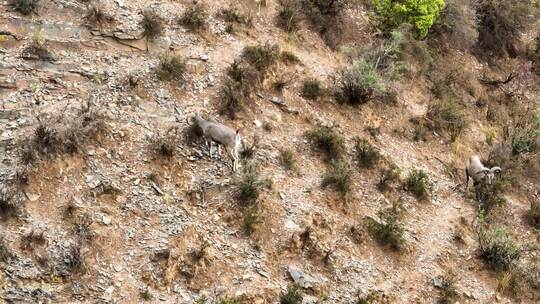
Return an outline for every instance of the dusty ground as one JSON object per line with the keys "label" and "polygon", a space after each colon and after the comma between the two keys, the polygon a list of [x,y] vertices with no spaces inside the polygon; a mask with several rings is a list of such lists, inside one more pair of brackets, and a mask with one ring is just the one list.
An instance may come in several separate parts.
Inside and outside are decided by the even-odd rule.
{"label": "dusty ground", "polygon": [[[427,142],[414,142],[410,140],[408,118],[424,114],[431,96],[421,77],[413,75],[399,84],[398,105],[367,104],[356,108],[324,100],[310,102],[300,97],[299,88],[304,77],[317,77],[330,86],[334,70],[348,61],[344,55],[327,47],[317,34],[304,27],[292,37],[273,25],[277,3],[269,0],[266,7],[243,0],[240,7],[253,16],[253,28],[241,27],[234,36],[225,32],[225,23],[213,15],[229,1],[207,2],[212,17],[204,33],[192,33],[174,22],[190,1],[112,1],[105,6],[116,16],[116,24],[93,30],[83,25],[84,3],[72,0],[44,1],[38,15],[23,18],[4,1],[0,3],[0,29],[14,33],[0,42],[0,80],[13,86],[1,86],[0,137],[1,177],[7,179],[19,168],[17,141],[30,136],[40,120],[70,122],[87,106],[104,115],[109,133],[98,143],[90,143],[82,153],[45,160],[30,169],[29,185],[24,188],[26,214],[19,220],[3,221],[0,230],[10,248],[17,254],[17,260],[0,275],[5,298],[21,289],[42,289],[55,302],[140,302],[140,291],[148,289],[158,303],[194,303],[202,294],[213,300],[223,296],[249,296],[253,303],[277,303],[277,295],[291,283],[287,270],[291,264],[312,277],[314,289],[306,292],[313,297],[326,298],[325,303],[352,303],[355,293],[376,290],[385,294],[391,303],[435,303],[437,292],[431,280],[453,268],[464,303],[509,303],[516,301],[497,292],[496,276],[487,270],[477,255],[473,231],[465,227],[465,244],[457,245],[452,234],[463,216],[470,226],[477,214],[477,204],[463,192],[462,180],[449,178],[441,162],[463,164],[467,155],[485,147],[481,125],[473,125],[468,147],[453,154],[454,147],[441,137]],[[376,189],[377,171],[355,170],[351,194],[345,202],[338,194],[319,187],[325,164],[302,135],[317,122],[334,125],[346,138],[349,149],[354,136],[370,137],[365,127],[380,127],[381,134],[373,143],[406,174],[412,168],[425,169],[436,185],[430,202],[420,203],[406,193],[398,193],[405,206],[406,249],[400,254],[378,245],[366,235],[359,244],[351,235],[349,229],[391,202]],[[201,145],[189,145],[179,138],[175,156],[170,160],[158,159],[150,150],[149,139],[173,127],[186,128],[189,117],[200,111],[239,129],[248,141],[258,135],[262,140],[255,156],[263,176],[273,179],[273,187],[262,195],[263,222],[252,236],[244,235],[233,194],[238,173],[232,174],[223,154],[222,160],[209,160]],[[302,63],[293,67],[280,64],[270,76],[283,72],[293,80],[280,97],[288,103],[285,110],[264,98],[254,98],[252,106],[233,122],[216,114],[220,103],[218,91],[226,67],[239,55],[245,45],[272,42],[298,55]],[[73,221],[87,213],[96,237],[83,246],[84,272],[68,278],[45,271],[38,261],[45,256],[54,261],[74,242]],[[149,44],[149,52],[145,51],[145,40],[125,39],[120,42],[103,34],[116,31],[126,37],[139,37],[140,10],[149,7],[159,12],[167,21],[165,34]],[[161,54],[170,51],[189,56],[187,80],[182,84],[159,81],[154,73]],[[19,54],[38,32],[58,60],[51,62],[23,60]],[[529,205],[522,195],[511,193],[508,215],[525,235],[530,234],[522,217]],[[47,242],[31,251],[19,249],[20,236],[32,230],[44,231]],[[294,241],[307,226],[313,228],[317,251],[308,253],[296,247]],[[289,147],[297,153],[298,173],[289,173],[280,166],[279,149]],[[358,10],[354,14],[360,37],[369,37],[367,14]],[[192,264],[190,253],[208,242],[205,258]],[[67,220],[62,212],[69,203],[76,206],[75,216]],[[474,72],[486,68],[470,57],[464,60]],[[140,79],[134,88],[125,85],[130,75]],[[159,182],[159,194],[147,176],[153,174]],[[272,131],[264,130],[258,122],[272,125]],[[526,295],[522,303],[534,303],[531,295]],[[326,250],[332,251],[328,262],[323,260]],[[278,96],[269,89],[263,95]],[[199,191],[204,188],[204,205]]]}

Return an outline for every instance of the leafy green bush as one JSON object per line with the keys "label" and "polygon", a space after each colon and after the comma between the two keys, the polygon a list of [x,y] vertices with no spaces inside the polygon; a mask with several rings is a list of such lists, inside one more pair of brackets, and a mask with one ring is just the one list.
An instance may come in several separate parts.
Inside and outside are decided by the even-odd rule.
{"label": "leafy green bush", "polygon": [[327,173],[323,176],[323,179],[321,185],[324,189],[328,186],[332,186],[337,191],[344,195],[348,193],[350,189],[351,179],[351,171],[347,162],[341,160],[333,163],[330,167]]}
{"label": "leafy green bush", "polygon": [[318,126],[310,131],[305,132],[305,136],[310,140],[320,149],[326,154],[327,161],[337,160],[341,158],[345,152],[345,147],[344,140],[332,127],[324,126]]}
{"label": "leafy green bush", "polygon": [[355,141],[356,158],[360,167],[365,168],[372,168],[380,160],[381,156],[377,149],[372,146],[366,139],[357,137],[356,136]]}
{"label": "leafy green bush", "polygon": [[424,199],[428,197],[431,193],[433,185],[429,179],[428,175],[422,170],[413,169],[406,178],[404,186],[406,190],[410,192],[418,199]]}
{"label": "leafy green bush", "polygon": [[388,31],[396,28],[404,23],[408,23],[414,26],[417,38],[422,39],[426,37],[429,30],[438,17],[445,4],[445,0],[406,0],[402,1],[398,0],[372,0],[374,9],[379,26],[384,30]]}
{"label": "leafy green bush", "polygon": [[399,222],[400,208],[400,204],[394,203],[390,208],[379,210],[377,214],[379,218],[379,222],[370,218],[367,219],[367,227],[369,232],[376,240],[378,242],[383,245],[390,245],[392,249],[400,250],[404,242],[403,234],[404,230],[403,225]]}
{"label": "leafy green bush", "polygon": [[520,258],[520,250],[516,244],[510,239],[505,229],[501,228],[486,231],[482,226],[478,231],[477,236],[481,255],[492,269],[499,270],[507,270]]}
{"label": "leafy green bush", "polygon": [[386,89],[382,79],[377,72],[374,66],[370,64],[363,59],[359,59],[353,63],[353,65],[338,72],[338,91],[336,97],[339,102],[343,102],[355,105],[364,103],[368,101],[373,97],[374,93],[380,93],[385,92]]}
{"label": "leafy green bush", "polygon": [[308,79],[303,82],[302,89],[302,96],[306,98],[311,100],[315,100],[319,98],[323,93],[323,89],[322,88],[319,80],[317,79]]}

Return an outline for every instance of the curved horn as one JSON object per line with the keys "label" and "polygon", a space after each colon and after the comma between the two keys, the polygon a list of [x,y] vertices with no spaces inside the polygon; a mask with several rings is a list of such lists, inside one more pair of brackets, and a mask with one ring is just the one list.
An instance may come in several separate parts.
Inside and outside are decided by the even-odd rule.
{"label": "curved horn", "polygon": [[501,168],[497,166],[495,167],[493,167],[489,170],[496,173],[500,173],[501,172]]}

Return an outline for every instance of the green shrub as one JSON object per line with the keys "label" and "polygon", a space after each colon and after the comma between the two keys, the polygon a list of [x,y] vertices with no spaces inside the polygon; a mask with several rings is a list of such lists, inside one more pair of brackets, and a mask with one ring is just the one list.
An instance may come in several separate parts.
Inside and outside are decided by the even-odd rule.
{"label": "green shrub", "polygon": [[27,15],[31,13],[37,11],[35,10],[39,7],[40,1],[41,0],[14,0],[14,4],[15,10],[19,12],[24,15]]}
{"label": "green shrub", "polygon": [[394,203],[390,208],[379,210],[377,214],[379,218],[379,222],[370,218],[367,219],[367,227],[369,232],[376,240],[378,242],[383,245],[390,245],[393,250],[400,250],[404,242],[403,233],[404,229],[399,221],[400,209],[400,204]]}
{"label": "green shrub", "polygon": [[350,188],[351,180],[351,171],[349,166],[346,162],[341,160],[333,163],[323,177],[321,185],[324,188],[331,186],[337,191],[343,195],[345,195],[349,192]]}
{"label": "green shrub", "polygon": [[250,206],[254,205],[259,197],[261,191],[264,184],[260,179],[259,172],[258,168],[252,164],[248,164],[243,170],[241,178],[238,185],[238,198],[241,204],[245,206]]}
{"label": "green shrub", "polygon": [[496,207],[504,205],[506,203],[506,199],[504,198],[503,193],[506,187],[509,182],[507,179],[507,175],[502,175],[497,177],[491,185],[488,185],[484,183],[480,183],[475,186],[476,198],[482,207],[486,212],[490,212],[492,210]]}
{"label": "green shrub", "polygon": [[288,170],[293,170],[295,167],[295,163],[296,163],[293,150],[291,149],[284,149],[280,150],[280,155],[281,161],[284,167]]}
{"label": "green shrub", "polygon": [[422,170],[413,169],[409,174],[405,180],[404,186],[406,190],[410,192],[418,199],[424,199],[428,197],[431,193],[433,185],[429,179],[428,175]]}
{"label": "green shrub", "polygon": [[512,152],[515,154],[519,154],[531,152],[535,152],[540,146],[540,106],[532,113],[519,118],[514,128],[513,128],[510,140],[511,140]]}
{"label": "green shrub", "polygon": [[402,1],[394,0],[372,0],[376,17],[380,28],[386,31],[395,29],[404,23],[409,23],[414,27],[417,38],[422,39],[426,37],[429,30],[438,17],[445,4],[445,0],[406,0]]}
{"label": "green shrub", "polygon": [[468,125],[468,120],[461,106],[456,102],[452,100],[440,100],[429,105],[426,115],[429,127],[433,130],[443,132],[448,132],[452,141],[456,139]]}
{"label": "green shrub", "polygon": [[149,10],[146,10],[142,12],[143,18],[140,23],[140,24],[144,30],[144,36],[147,38],[152,39],[157,37],[163,34],[165,27],[165,21],[161,16],[154,12]]}
{"label": "green shrub", "polygon": [[186,71],[186,60],[180,55],[169,54],[161,57],[157,72],[158,76],[161,80],[173,80],[180,81],[184,79],[184,75]]}
{"label": "green shrub", "polygon": [[206,8],[203,4],[199,3],[195,3],[188,7],[178,22],[183,25],[192,30],[197,30],[203,28],[206,24],[208,18],[208,14]]}
{"label": "green shrub", "polygon": [[367,140],[363,138],[355,137],[354,139],[355,143],[356,159],[358,163],[361,168],[373,168],[376,163],[380,160],[381,156],[377,149],[372,146]]}
{"label": "green shrub", "polygon": [[490,267],[495,270],[509,270],[520,257],[520,250],[516,244],[510,239],[505,229],[501,228],[486,231],[482,226],[478,231],[477,236],[481,255]]}
{"label": "green shrub", "polygon": [[302,89],[302,96],[306,98],[311,100],[315,100],[319,98],[323,93],[323,88],[322,90],[321,85],[318,79],[308,79],[303,82]]}
{"label": "green shrub", "polygon": [[347,68],[340,70],[337,77],[338,89],[336,93],[336,97],[339,102],[343,102],[355,105],[364,103],[368,101],[373,97],[374,93],[381,93],[386,91],[385,84],[373,66],[362,59],[359,59],[353,63],[353,65]]}
{"label": "green shrub", "polygon": [[279,47],[276,45],[266,44],[264,45],[246,46],[242,53],[242,58],[255,67],[259,71],[262,73],[265,73],[269,67],[273,65],[279,57],[280,53]]}
{"label": "green shrub", "polygon": [[332,127],[324,126],[318,126],[311,130],[306,131],[304,135],[316,145],[320,149],[326,154],[327,161],[337,160],[341,158],[345,152],[345,147],[344,140]]}
{"label": "green shrub", "polygon": [[287,287],[287,292],[280,295],[280,304],[299,304],[304,300],[299,287],[295,285],[291,285]]}

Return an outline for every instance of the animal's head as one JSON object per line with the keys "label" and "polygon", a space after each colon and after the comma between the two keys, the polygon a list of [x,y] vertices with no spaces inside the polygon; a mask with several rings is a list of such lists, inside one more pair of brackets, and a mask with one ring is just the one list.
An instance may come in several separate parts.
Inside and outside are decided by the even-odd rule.
{"label": "animal's head", "polygon": [[482,177],[484,181],[487,185],[492,185],[496,175],[500,174],[501,170],[501,168],[499,167],[494,167],[490,169],[487,168],[477,173],[483,175],[483,177]]}

